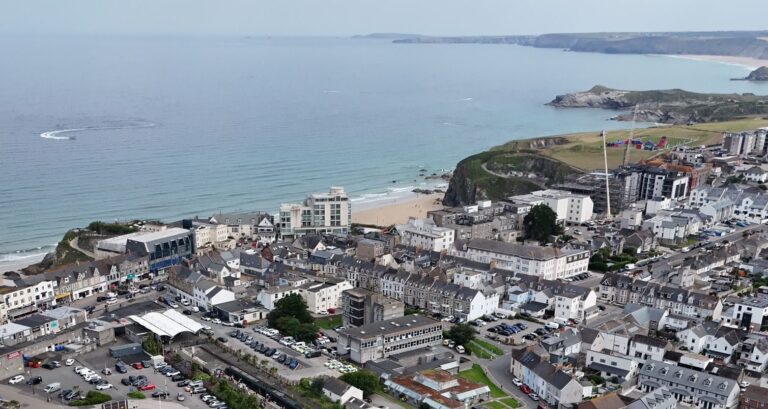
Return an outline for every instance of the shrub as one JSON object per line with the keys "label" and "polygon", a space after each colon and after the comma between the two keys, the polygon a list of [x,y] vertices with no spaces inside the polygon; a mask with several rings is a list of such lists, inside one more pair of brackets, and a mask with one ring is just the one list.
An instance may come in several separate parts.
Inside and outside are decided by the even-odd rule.
{"label": "shrub", "polygon": [[129,398],[138,399],[145,399],[146,397],[142,392],[138,391],[132,391],[127,394],[127,395]]}
{"label": "shrub", "polygon": [[85,398],[80,400],[75,400],[69,403],[70,406],[87,406],[98,405],[111,400],[111,396],[107,394],[92,390],[88,392]]}

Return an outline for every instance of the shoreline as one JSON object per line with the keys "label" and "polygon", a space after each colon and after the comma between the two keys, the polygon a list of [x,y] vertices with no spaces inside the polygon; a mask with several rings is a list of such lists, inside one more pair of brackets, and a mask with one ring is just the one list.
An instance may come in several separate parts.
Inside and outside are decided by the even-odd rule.
{"label": "shoreline", "polygon": [[761,66],[768,66],[768,60],[757,59],[750,57],[729,56],[711,55],[676,54],[656,54],[660,56],[704,62],[713,62],[735,66],[738,66],[746,68],[753,71]]}
{"label": "shoreline", "polygon": [[356,210],[353,202],[352,217],[352,222],[360,224],[375,225],[384,227],[396,224],[403,224],[411,217],[421,218],[426,217],[427,212],[433,210],[438,210],[444,208],[442,204],[443,193],[434,193],[430,194],[416,194],[416,197],[399,198],[384,200],[374,204],[370,207],[363,208]]}

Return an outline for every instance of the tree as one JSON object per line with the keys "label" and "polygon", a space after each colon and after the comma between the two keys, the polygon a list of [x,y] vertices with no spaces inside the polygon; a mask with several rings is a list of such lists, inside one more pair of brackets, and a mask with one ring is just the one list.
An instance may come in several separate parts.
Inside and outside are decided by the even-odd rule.
{"label": "tree", "polygon": [[324,379],[322,378],[315,378],[311,381],[310,388],[311,392],[317,396],[320,396],[322,393],[324,385]]}
{"label": "tree", "polygon": [[309,323],[313,322],[313,318],[309,312],[306,303],[300,295],[296,294],[291,294],[279,300],[275,303],[275,309],[270,312],[267,317],[269,324],[272,327],[277,328],[277,321],[282,317],[292,317],[296,319],[301,323]]}
{"label": "tree", "polygon": [[458,345],[465,345],[471,341],[475,338],[475,332],[471,325],[467,323],[461,323],[452,327],[446,334],[447,338],[451,339]]}
{"label": "tree", "polygon": [[366,370],[362,370],[344,374],[339,378],[343,381],[362,390],[365,398],[375,393],[379,388],[379,378],[373,373]]}
{"label": "tree", "polygon": [[557,222],[557,214],[550,208],[546,205],[540,204],[532,207],[528,214],[524,218],[523,222],[526,238],[536,240],[540,242],[545,242],[550,236],[561,234],[562,230],[561,226]]}

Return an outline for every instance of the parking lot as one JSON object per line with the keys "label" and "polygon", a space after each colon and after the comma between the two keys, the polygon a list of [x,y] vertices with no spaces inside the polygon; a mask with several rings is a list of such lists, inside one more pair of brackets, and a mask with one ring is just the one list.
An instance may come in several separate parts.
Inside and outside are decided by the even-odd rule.
{"label": "parking lot", "polygon": [[[478,332],[478,338],[488,341],[496,341],[495,344],[499,345],[506,353],[514,346],[534,342],[525,339],[524,337],[529,334],[536,334],[534,332],[545,325],[519,319],[499,319],[496,321],[489,322],[480,327],[474,327]],[[526,329],[507,336],[500,335],[494,332],[488,330],[492,328],[504,324],[512,326],[519,323],[526,325]]]}
{"label": "parking lot", "polygon": [[[252,355],[256,354],[260,356],[260,360],[268,360],[269,366],[277,368],[279,375],[290,380],[297,380],[307,377],[329,376],[336,377],[341,374],[338,369],[327,368],[326,364],[334,359],[324,354],[314,358],[307,358],[301,353],[285,345],[280,344],[279,339],[273,339],[266,335],[256,332],[253,327],[239,329],[259,343],[287,355],[288,359],[295,359],[299,365],[293,370],[273,359],[257,352],[243,342],[229,335],[235,328],[211,322],[201,321],[212,328],[216,338],[221,337],[227,340],[225,344],[229,349],[240,350],[244,354]],[[196,314],[192,316],[199,321],[200,315]],[[335,346],[335,344],[329,343],[324,346]]]}
{"label": "parking lot", "polygon": [[[177,401],[177,394],[182,393],[184,397],[183,405],[190,408],[199,409],[209,408],[206,404],[200,400],[199,395],[193,395],[185,391],[168,377],[158,373],[152,368],[135,369],[129,366],[126,374],[120,374],[115,369],[116,359],[109,356],[107,349],[100,349],[78,357],[71,366],[66,366],[62,361],[62,366],[51,370],[42,368],[26,368],[25,379],[38,376],[42,376],[42,382],[37,385],[28,385],[24,382],[11,386],[18,389],[21,394],[29,396],[35,396],[40,399],[46,399],[50,397],[51,402],[65,405],[68,403],[58,395],[63,390],[78,390],[84,395],[91,390],[96,390],[95,386],[87,382],[79,375],[74,372],[75,366],[84,366],[94,371],[111,384],[112,388],[100,391],[112,396],[113,400],[127,399],[127,394],[136,388],[121,384],[121,379],[130,376],[144,375],[149,382],[157,387],[153,390],[143,392],[150,400],[152,393],[157,390],[170,392],[167,401]],[[61,383],[61,390],[53,393],[48,396],[43,390],[47,385],[54,382]],[[105,375],[102,371],[106,366],[113,374]]]}

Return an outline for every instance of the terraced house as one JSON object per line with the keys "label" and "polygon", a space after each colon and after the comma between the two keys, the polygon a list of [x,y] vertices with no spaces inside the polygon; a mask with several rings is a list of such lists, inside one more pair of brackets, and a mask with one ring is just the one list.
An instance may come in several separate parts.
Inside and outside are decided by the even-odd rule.
{"label": "terraced house", "polygon": [[677,401],[692,404],[701,409],[725,409],[734,408],[738,405],[739,387],[735,380],[730,379],[667,363],[648,359],[638,375],[638,388],[644,392],[649,392],[664,387],[670,390]]}
{"label": "terraced house", "polygon": [[[381,278],[381,286],[388,290],[383,290],[384,295],[403,302],[406,306],[417,307],[432,313],[463,318],[469,320],[473,320],[492,313],[498,308],[500,298],[498,293],[492,288],[487,287],[480,289],[475,289],[448,282],[445,278],[426,275],[412,274],[404,275],[404,273],[393,272],[385,275]],[[401,293],[395,289],[403,289]]]}
{"label": "terraced house", "polygon": [[680,315],[685,317],[698,318],[709,318],[715,321],[719,321],[721,317],[723,306],[719,298],[702,292],[666,286],[633,279],[629,277],[607,272],[600,284],[598,299],[603,302],[610,302],[622,305],[629,304],[639,304],[661,309],[669,309],[670,314]]}

